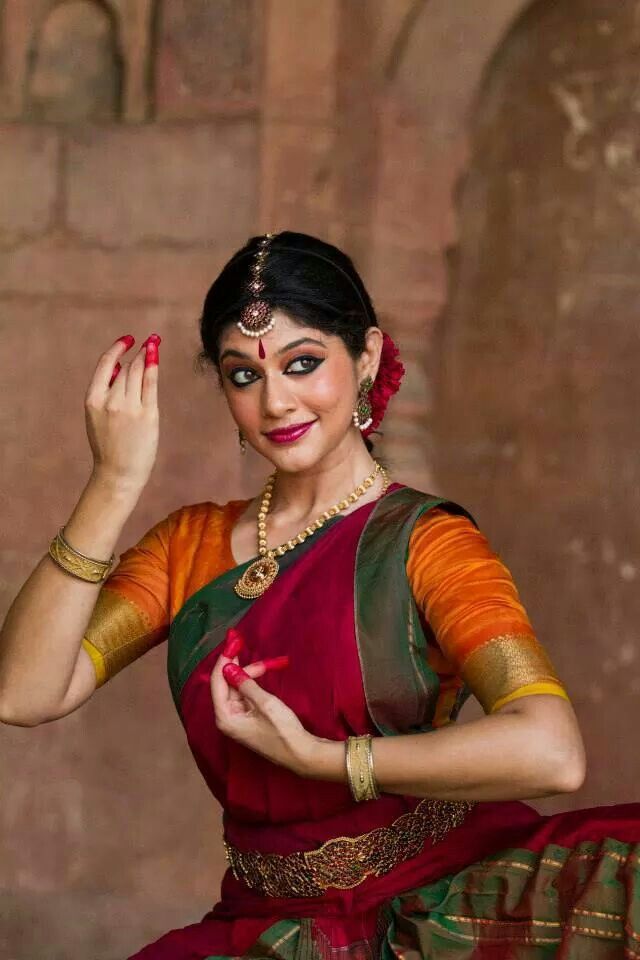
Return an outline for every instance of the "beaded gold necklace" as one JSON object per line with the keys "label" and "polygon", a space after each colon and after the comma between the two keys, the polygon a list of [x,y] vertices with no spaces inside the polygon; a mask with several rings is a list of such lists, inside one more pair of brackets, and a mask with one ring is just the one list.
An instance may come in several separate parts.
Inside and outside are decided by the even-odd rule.
{"label": "beaded gold necklace", "polygon": [[262,595],[275,580],[279,571],[279,567],[276,557],[281,556],[303,542],[317,530],[321,528],[328,519],[337,515],[359,499],[373,484],[379,472],[383,478],[383,486],[380,496],[385,494],[390,482],[388,475],[379,462],[375,461],[374,471],[346,497],[327,509],[311,524],[302,530],[297,536],[274,548],[267,548],[266,531],[266,519],[268,514],[275,478],[275,473],[269,476],[264,489],[257,523],[258,545],[258,559],[252,562],[234,586],[235,592],[242,598],[251,599]]}

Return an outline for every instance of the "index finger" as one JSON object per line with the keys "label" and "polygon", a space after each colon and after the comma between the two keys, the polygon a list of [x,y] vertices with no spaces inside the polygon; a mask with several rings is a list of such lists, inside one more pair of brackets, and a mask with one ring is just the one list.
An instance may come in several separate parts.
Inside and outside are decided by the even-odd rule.
{"label": "index finger", "polygon": [[91,398],[104,400],[107,393],[116,362],[133,346],[135,339],[132,335],[127,334],[120,337],[100,356],[87,392],[87,399]]}
{"label": "index finger", "polygon": [[157,406],[158,396],[159,345],[161,341],[161,337],[154,333],[149,339],[147,343],[140,389],[142,406]]}

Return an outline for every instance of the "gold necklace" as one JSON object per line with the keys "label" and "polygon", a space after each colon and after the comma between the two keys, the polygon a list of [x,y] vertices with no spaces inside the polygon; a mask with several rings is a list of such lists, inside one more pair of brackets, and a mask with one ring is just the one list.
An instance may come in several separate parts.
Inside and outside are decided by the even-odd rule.
{"label": "gold necklace", "polygon": [[257,522],[258,540],[258,559],[251,563],[234,586],[235,591],[241,598],[252,599],[263,594],[274,581],[279,571],[279,567],[276,556],[281,556],[303,542],[317,530],[321,528],[327,520],[341,512],[359,499],[373,484],[379,472],[383,478],[383,486],[380,497],[386,493],[390,480],[384,468],[376,460],[374,471],[346,497],[327,509],[311,524],[302,530],[297,536],[274,548],[268,549],[266,538],[266,520],[269,509],[275,478],[275,473],[269,476],[264,489]]}

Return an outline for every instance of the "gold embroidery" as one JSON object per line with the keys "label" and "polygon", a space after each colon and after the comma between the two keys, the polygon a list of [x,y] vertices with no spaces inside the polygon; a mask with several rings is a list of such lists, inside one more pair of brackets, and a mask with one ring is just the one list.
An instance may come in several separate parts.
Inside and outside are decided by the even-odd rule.
{"label": "gold embroidery", "polygon": [[604,919],[620,921],[624,920],[624,916],[621,914],[612,913],[583,909],[585,908],[574,907],[572,913],[584,916],[590,916]]}
{"label": "gold embroidery", "polygon": [[569,928],[572,932],[588,934],[589,935],[613,939],[619,940],[623,939],[623,933],[613,931],[609,931],[599,928],[582,927],[580,926],[570,925]]}
{"label": "gold embroidery", "polygon": [[370,875],[380,876],[387,873],[400,863],[420,853],[427,838],[436,844],[452,829],[460,825],[474,804],[466,801],[423,799],[414,810],[402,815],[391,824],[354,837],[333,837],[314,850],[296,852],[289,854],[267,854],[252,850],[243,851],[225,842],[226,855],[235,877],[251,888],[273,897],[319,896],[330,887],[341,889],[352,889]]}
{"label": "gold embroidery", "polygon": [[114,591],[104,587],[100,592],[82,644],[96,664],[96,655],[102,659],[103,673],[96,669],[98,686],[133,661],[151,646],[154,633],[149,617],[132,602]]}
{"label": "gold embroidery", "polygon": [[268,952],[274,954],[276,953],[278,947],[279,947],[285,942],[300,931],[302,925],[298,924],[285,934],[281,937],[270,947]]}
{"label": "gold embroidery", "polygon": [[447,919],[462,923],[468,923],[482,925],[494,925],[503,926],[506,924],[513,927],[520,926],[528,927],[532,925],[558,927],[563,927],[562,921],[550,921],[534,919],[524,919],[520,920],[512,919],[502,919],[470,917],[459,915],[452,915],[446,914]]}
{"label": "gold embroidery", "polygon": [[[561,942],[561,937],[544,937],[533,934],[529,934],[524,931],[509,938],[510,942],[521,943],[527,945],[533,945],[557,943]],[[479,943],[486,940],[486,937],[481,937],[475,934],[466,934],[458,930],[455,933],[455,938],[474,943]],[[431,925],[443,927],[444,925],[438,922],[440,918],[435,914],[429,917],[428,922]],[[448,919],[447,915],[442,915],[444,919]],[[500,943],[504,942],[500,936]],[[450,932],[448,926],[446,931]],[[474,924],[478,921],[474,921]]]}
{"label": "gold embroidery", "polygon": [[502,866],[519,868],[531,872],[535,871],[535,867],[529,864],[523,862],[512,860],[491,860],[488,866]]}
{"label": "gold embroidery", "polygon": [[462,676],[481,704],[485,712],[489,713],[496,702],[525,686],[538,682],[550,683],[563,688],[545,651],[536,638],[525,634],[508,634],[491,638],[483,644],[468,657],[462,669]]}
{"label": "gold embroidery", "polygon": [[[518,920],[469,917],[445,914],[441,918],[458,923],[467,923],[473,926],[496,927],[502,930],[508,927],[513,931],[513,935],[510,939],[518,942],[531,943],[549,943],[560,942],[561,937],[542,937],[525,932],[523,936],[515,931],[520,927],[527,931],[530,926],[567,928],[573,932],[609,939],[620,940],[625,936],[623,932],[592,927],[588,927],[556,921],[548,921],[533,919]],[[466,940],[478,942],[486,938],[472,935],[467,935],[457,930],[456,936]],[[438,923],[440,916],[435,915],[430,919],[430,923]],[[614,919],[622,921],[624,917],[617,915],[609,915]],[[593,912],[593,916],[601,916],[597,912]]]}

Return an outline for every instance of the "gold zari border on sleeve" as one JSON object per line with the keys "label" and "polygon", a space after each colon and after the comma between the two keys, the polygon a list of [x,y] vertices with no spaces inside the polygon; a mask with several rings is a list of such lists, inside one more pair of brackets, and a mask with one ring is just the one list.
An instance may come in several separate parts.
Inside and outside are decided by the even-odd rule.
{"label": "gold zari border on sleeve", "polygon": [[507,634],[489,639],[468,657],[462,669],[462,676],[479,701],[486,713],[490,713],[498,703],[502,705],[510,699],[515,692],[525,687],[541,684],[549,684],[549,689],[565,692],[544,649],[535,637],[525,634]]}
{"label": "gold zari border on sleeve", "polygon": [[83,645],[94,663],[98,687],[148,649],[152,626],[148,617],[132,602],[114,591],[104,587],[100,592],[90,621],[83,640]]}

